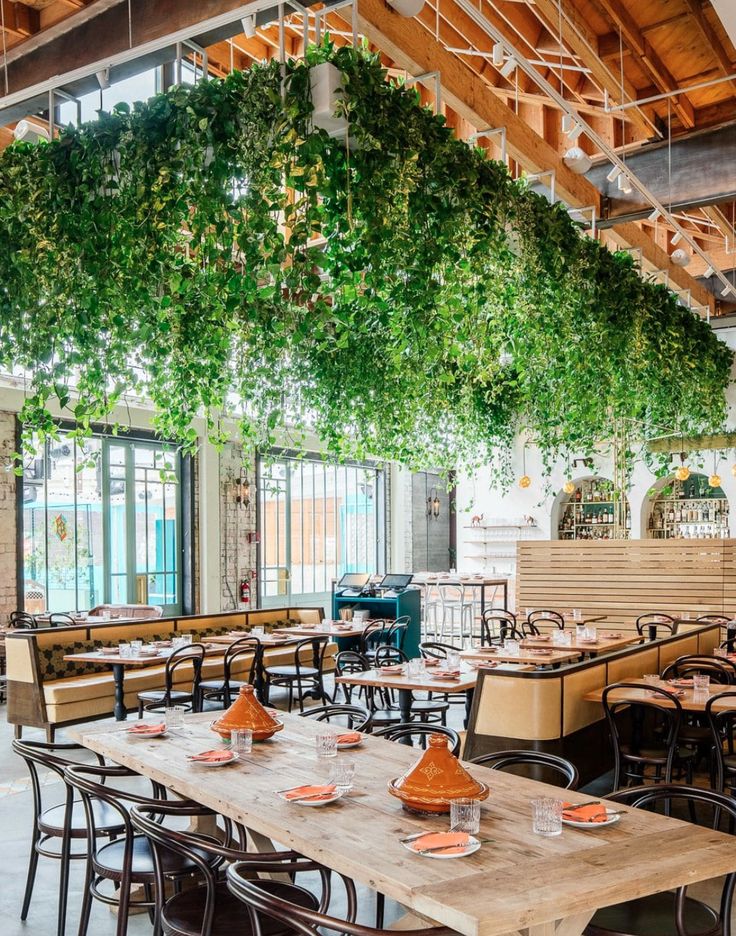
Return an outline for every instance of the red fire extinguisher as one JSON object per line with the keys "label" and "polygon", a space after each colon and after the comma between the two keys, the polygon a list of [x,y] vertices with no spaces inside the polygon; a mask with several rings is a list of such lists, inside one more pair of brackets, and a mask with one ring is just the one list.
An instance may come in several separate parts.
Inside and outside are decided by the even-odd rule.
{"label": "red fire extinguisher", "polygon": [[245,578],[241,580],[239,588],[240,588],[240,601],[242,604],[249,605],[250,601],[250,584],[249,580]]}

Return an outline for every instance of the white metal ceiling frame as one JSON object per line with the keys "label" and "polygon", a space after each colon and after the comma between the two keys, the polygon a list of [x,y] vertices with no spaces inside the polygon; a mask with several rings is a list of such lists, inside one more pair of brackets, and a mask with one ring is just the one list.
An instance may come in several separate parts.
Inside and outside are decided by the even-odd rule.
{"label": "white metal ceiling frame", "polygon": [[724,294],[732,293],[736,296],[736,290],[723,272],[697,243],[694,238],[669,211],[664,205],[630,169],[603,137],[596,132],[570,102],[565,99],[537,70],[527,58],[513,46],[498,28],[468,0],[455,0],[458,6],[494,41],[502,43],[507,54],[515,60],[518,68],[526,74],[560,109],[583,127],[583,131],[607,158],[630,182],[637,190],[660,214],[691,248],[712,270],[724,287]]}

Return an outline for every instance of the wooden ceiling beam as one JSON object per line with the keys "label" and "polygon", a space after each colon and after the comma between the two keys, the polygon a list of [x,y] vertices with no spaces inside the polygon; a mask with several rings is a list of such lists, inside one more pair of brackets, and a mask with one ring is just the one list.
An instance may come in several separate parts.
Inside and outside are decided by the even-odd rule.
{"label": "wooden ceiling beam", "polygon": [[[678,83],[624,5],[618,0],[597,0],[597,3],[613,24],[621,30],[624,40],[639,58],[661,92],[670,92],[678,89]],[[684,93],[672,98],[672,105],[684,125],[689,128],[695,127],[695,114],[693,106]]]}
{"label": "wooden ceiling beam", "polygon": [[[714,56],[718,68],[722,75],[727,76],[733,74],[733,67],[724,47],[717,34],[705,16],[700,0],[684,0],[686,7],[694,21],[706,45]],[[736,98],[736,86],[730,82],[731,96]]]}
{"label": "wooden ceiling beam", "polygon": [[721,208],[715,205],[710,206],[705,206],[701,209],[704,215],[716,225],[721,234],[731,242],[732,246],[734,245],[734,228]]}
{"label": "wooden ceiling beam", "polygon": [[[428,71],[440,71],[443,99],[461,116],[476,128],[505,127],[508,153],[530,172],[555,170],[556,189],[567,203],[575,207],[600,206],[600,193],[592,184],[566,167],[560,154],[546,141],[530,129],[526,122],[489,90],[485,82],[464,62],[448,51],[414,19],[409,19],[387,10],[383,0],[361,0],[358,12],[359,28],[369,41],[384,51],[397,65],[412,74],[421,74]],[[713,307],[713,297],[683,269],[672,264],[666,251],[658,247],[637,224],[631,222],[615,227],[615,235],[622,243],[641,250],[644,258],[661,270],[668,272],[670,281],[681,289],[690,290],[695,302]]]}

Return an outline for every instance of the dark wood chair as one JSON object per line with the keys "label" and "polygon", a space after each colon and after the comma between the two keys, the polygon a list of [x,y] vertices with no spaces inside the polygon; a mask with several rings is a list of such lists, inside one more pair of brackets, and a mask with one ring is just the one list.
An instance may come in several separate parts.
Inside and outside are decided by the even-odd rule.
{"label": "dark wood chair", "polygon": [[[419,648],[421,656],[428,660],[446,660],[449,652],[457,652],[458,648],[453,645],[430,641],[420,643]],[[430,698],[438,698],[451,705],[467,706],[467,696],[465,692],[445,693],[430,692]],[[500,638],[495,641],[499,642]]]}
{"label": "dark wood chair", "polygon": [[[734,751],[734,731],[736,727],[736,688],[713,696],[706,702],[705,715],[711,734],[713,756],[712,763],[711,783],[715,790],[724,793],[727,787],[732,796],[736,795],[736,755]],[[724,699],[731,699],[732,708],[720,709]],[[715,703],[719,703],[719,709],[714,710]],[[728,748],[724,752],[724,743]]]}
{"label": "dark wood chair", "polygon": [[[246,936],[261,932],[252,924],[250,908],[236,897],[222,878],[220,871],[225,862],[249,861],[261,869],[283,871],[282,880],[272,880],[268,882],[271,893],[295,906],[314,912],[327,909],[331,896],[332,874],[320,865],[292,851],[253,853],[246,852],[242,843],[238,848],[226,832],[224,843],[191,831],[179,831],[161,823],[160,819],[181,819],[201,817],[218,818],[209,809],[193,804],[168,803],[162,806],[139,804],[131,808],[131,822],[138,833],[144,836],[153,855],[156,870],[155,887],[155,932],[161,931],[167,936],[217,936],[229,933]],[[163,869],[170,856],[175,856],[181,864],[195,866],[203,882],[200,886],[185,889],[167,897]],[[321,886],[321,897],[294,882],[296,875],[309,872],[311,884],[317,877]],[[283,936],[294,931],[292,926],[272,926],[269,921],[262,932],[270,936]],[[356,904],[354,886],[349,882],[348,904],[354,908]]]}
{"label": "dark wood chair", "polygon": [[49,619],[48,626],[52,627],[63,626],[74,626],[78,624],[72,616],[67,613],[61,612],[54,612],[49,615]]}
{"label": "dark wood chair", "polygon": [[565,623],[564,616],[560,613],[554,610],[536,609],[529,613],[527,619],[527,623],[532,624],[538,627],[541,622],[552,622],[560,629],[565,629]]}
{"label": "dark wood chair", "polygon": [[418,722],[409,722],[385,727],[374,731],[373,735],[377,737],[383,737],[391,741],[398,741],[414,745],[414,740],[418,741],[420,746],[424,746],[428,738],[434,734],[441,734],[449,739],[451,752],[458,757],[460,750],[460,737],[457,731],[444,725],[435,724],[431,725]]}
{"label": "dark wood chair", "polygon": [[[142,718],[144,710],[155,711],[175,705],[189,706],[194,711],[199,711],[199,686],[201,679],[201,670],[206,650],[202,644],[197,643],[180,647],[168,656],[165,666],[165,684],[163,689],[145,690],[138,693],[138,717]],[[192,678],[191,689],[184,690],[174,689],[174,679],[178,669],[192,667]]]}
{"label": "dark wood chair", "polygon": [[[687,896],[687,885],[674,891],[665,891],[597,910],[585,932],[586,936],[650,936],[657,934],[715,936],[730,936],[733,895],[736,884],[736,872],[723,877],[719,907],[717,910],[701,901]],[[719,827],[722,811],[728,817],[730,830],[736,825],[736,801],[724,794],[690,786],[658,784],[620,790],[607,797],[611,801],[633,807],[654,810],[660,809],[668,816],[674,809],[684,817],[686,811],[693,822],[708,818],[698,823],[715,829]]]}
{"label": "dark wood chair", "polygon": [[701,654],[688,654],[679,657],[665,668],[661,674],[663,680],[683,678],[688,678],[694,675],[708,675],[711,682],[721,685],[729,685],[736,682],[736,664],[727,659]]}
{"label": "dark wood chair", "polygon": [[[148,806],[160,816],[167,805],[165,789],[154,783],[155,798],[143,796],[132,790],[113,786],[114,780],[122,781],[138,776],[132,771],[120,766],[107,767],[78,765],[65,769],[66,782],[81,795],[86,815],[88,855],[78,936],[87,936],[93,899],[117,909],[116,935],[123,936],[127,933],[129,910],[145,908],[154,923],[156,905],[153,894],[157,881],[173,881],[177,891],[183,880],[201,871],[201,863],[171,851],[162,851],[156,859],[146,837],[134,829],[129,809],[131,805]],[[99,845],[95,814],[99,804],[103,804],[118,817],[122,830],[118,839]],[[133,885],[142,885],[143,899],[131,900]],[[109,894],[102,891],[100,886],[109,881],[115,889]],[[214,862],[216,868],[221,862],[220,858]]]}
{"label": "dark wood chair", "polygon": [[[248,636],[236,640],[227,648],[223,660],[223,679],[203,680],[199,682],[199,701],[197,710],[202,711],[204,700],[221,699],[225,708],[231,705],[233,694],[237,695],[240,687],[248,683],[253,684],[261,664],[263,649],[261,642],[258,638]],[[252,654],[252,659],[247,671],[247,676],[245,680],[235,680],[232,676],[233,666],[239,660]]]}
{"label": "dark wood chair", "polygon": [[577,789],[579,777],[576,767],[569,761],[557,755],[537,751],[515,750],[508,750],[478,756],[470,762],[497,770],[502,770],[568,789]]}
{"label": "dark wood chair", "polygon": [[[87,859],[87,850],[73,851],[73,843],[86,840],[88,832],[83,805],[79,799],[74,799],[73,789],[65,784],[47,784],[39,773],[51,771],[64,782],[66,768],[80,762],[74,755],[84,758],[89,752],[80,745],[72,743],[52,743],[14,739],[12,743],[13,751],[24,759],[30,774],[33,797],[33,826],[29,862],[20,920],[27,920],[33,893],[39,855],[60,861],[59,890],[57,912],[57,936],[63,936],[65,931],[70,865],[71,860]],[[110,840],[121,834],[123,826],[117,814],[102,804],[95,804],[95,832],[97,836]],[[55,805],[46,805],[46,796],[53,791],[64,792],[64,801]],[[99,755],[95,755],[100,766],[105,762]]]}
{"label": "dark wood chair", "polygon": [[[324,659],[330,640],[328,636],[303,639],[294,646],[293,665],[264,666],[265,682],[265,697],[268,702],[271,686],[278,686],[288,689],[288,711],[292,712],[295,688],[300,712],[304,712],[304,697],[308,692],[327,703],[333,702],[324,686]],[[300,657],[306,648],[314,649],[317,645],[316,658],[309,664],[305,664]]]}
{"label": "dark wood chair", "polygon": [[312,718],[318,721],[331,722],[335,720],[346,725],[350,730],[361,731],[370,731],[372,716],[368,710],[355,705],[333,703],[328,705],[308,709],[301,713],[302,717]]}
{"label": "dark wood chair", "polygon": [[484,610],[481,620],[481,645],[491,645],[502,640],[507,636],[513,639],[523,639],[523,633],[517,622],[516,616],[511,612],[493,608]]}
{"label": "dark wood chair", "polygon": [[24,611],[17,610],[11,612],[9,616],[9,622],[10,626],[19,629],[32,629],[38,626],[36,621],[33,615]]}
{"label": "dark wood chair", "polygon": [[[329,916],[322,910],[310,909],[281,896],[275,881],[254,878],[256,874],[275,870],[275,864],[251,862],[239,862],[229,866],[226,873],[228,887],[250,910],[253,922],[259,933],[293,933],[299,936],[322,936],[326,933],[342,934],[342,936],[395,936],[396,929],[385,930],[355,923],[356,901],[350,899],[349,891],[344,918]],[[455,931],[445,927],[402,930],[403,936],[459,936]],[[280,870],[289,873],[289,862],[283,862]],[[347,880],[341,876],[348,888]]]}
{"label": "dark wood chair", "polygon": [[677,633],[678,628],[678,624],[672,616],[664,613],[655,612],[641,615],[637,618],[635,623],[636,629],[639,635],[648,637],[650,639],[656,639],[662,631],[665,635],[673,635]]}
{"label": "dark wood chair", "polygon": [[[416,693],[412,693],[412,703],[411,708],[412,716],[416,716],[420,722],[431,724],[437,723],[446,725],[446,716],[449,709],[449,701],[433,698],[433,693],[428,691],[426,699],[419,698]],[[383,645],[376,648],[375,667],[379,668],[408,662],[408,656],[397,647]],[[393,708],[395,704],[392,691],[381,690],[384,695],[384,704],[389,708]]]}
{"label": "dark wood chair", "polygon": [[[645,690],[650,695],[635,700],[610,698],[621,690],[643,690],[640,683],[621,682],[605,687],[601,701],[608,724],[614,751],[614,789],[624,786],[626,781],[644,781],[647,767],[653,768],[655,782],[671,783],[675,767],[684,768],[688,782],[692,782],[693,764],[696,750],[680,749],[680,730],[682,723],[682,706],[675,694],[655,685],[647,686]],[[627,726],[620,724],[625,717],[629,720]]]}

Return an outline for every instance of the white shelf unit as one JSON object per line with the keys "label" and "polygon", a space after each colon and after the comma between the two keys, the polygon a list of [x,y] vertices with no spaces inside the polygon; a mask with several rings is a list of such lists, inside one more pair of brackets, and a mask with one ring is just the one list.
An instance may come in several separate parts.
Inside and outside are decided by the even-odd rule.
{"label": "white shelf unit", "polygon": [[[538,539],[541,535],[541,530],[537,525],[511,521],[500,521],[471,525],[463,525],[465,550],[462,559],[481,566],[484,571],[494,571],[500,574],[515,574],[516,554],[515,543],[523,540]],[[492,570],[487,567],[493,566]]]}

